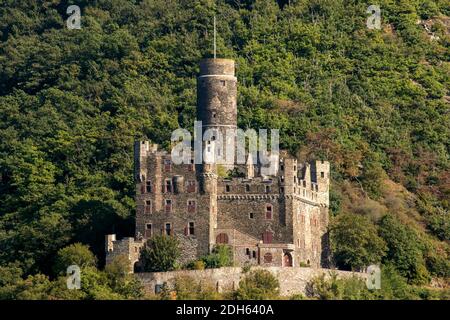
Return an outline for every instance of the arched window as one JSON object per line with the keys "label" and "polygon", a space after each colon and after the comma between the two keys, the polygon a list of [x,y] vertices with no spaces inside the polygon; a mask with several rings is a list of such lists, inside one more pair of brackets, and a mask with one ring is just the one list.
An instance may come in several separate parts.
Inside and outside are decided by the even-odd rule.
{"label": "arched window", "polygon": [[290,253],[286,252],[284,255],[283,260],[283,266],[286,267],[291,267],[293,266],[292,255]]}
{"label": "arched window", "polygon": [[220,233],[216,238],[216,243],[219,244],[228,244],[229,238],[228,240],[228,235],[225,233]]}
{"label": "arched window", "polygon": [[266,253],[264,256],[264,263],[272,263],[273,257],[271,253]]}

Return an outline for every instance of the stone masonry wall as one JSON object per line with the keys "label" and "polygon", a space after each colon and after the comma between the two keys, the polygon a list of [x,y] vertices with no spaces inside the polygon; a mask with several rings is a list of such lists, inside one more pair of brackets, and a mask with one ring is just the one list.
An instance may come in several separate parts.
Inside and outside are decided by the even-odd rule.
{"label": "stone masonry wall", "polygon": [[[134,275],[143,283],[146,292],[151,293],[155,293],[155,289],[157,285],[162,285],[166,282],[169,286],[173,284],[176,277],[185,276],[193,277],[193,279],[200,280],[204,283],[209,283],[215,287],[221,292],[238,288],[239,282],[245,275],[240,267],[230,267],[226,268],[199,270],[187,270],[167,272],[151,273],[138,273]],[[290,268],[276,267],[255,267],[251,269],[264,269],[270,271],[273,275],[277,277],[280,283],[280,294],[283,296],[290,296],[294,294],[301,294],[306,295],[307,285],[312,279],[323,274],[328,278],[332,273],[336,273],[341,278],[346,278],[355,275],[362,279],[366,279],[366,274],[335,270],[316,268],[308,268],[294,267]]]}

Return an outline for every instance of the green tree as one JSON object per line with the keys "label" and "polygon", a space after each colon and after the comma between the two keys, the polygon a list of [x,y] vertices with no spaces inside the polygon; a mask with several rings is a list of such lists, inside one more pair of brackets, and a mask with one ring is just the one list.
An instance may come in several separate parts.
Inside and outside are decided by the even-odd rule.
{"label": "green tree", "polygon": [[337,265],[342,268],[354,270],[359,270],[364,268],[371,264],[379,263],[384,255],[386,250],[386,245],[383,240],[378,236],[376,226],[371,223],[368,219],[362,216],[353,214],[342,214],[335,218],[330,227],[330,236],[333,258]]}
{"label": "green tree", "polygon": [[162,235],[161,236],[157,235],[148,240],[146,246],[142,251],[141,255],[144,271],[149,272],[170,271],[175,269],[177,264],[177,260],[180,254],[179,244],[176,238],[174,237]]}
{"label": "green tree", "polygon": [[380,235],[385,241],[388,248],[387,253],[383,260],[386,263],[392,263],[402,276],[406,277],[411,282],[420,284],[425,283],[429,280],[429,275],[426,269],[422,251],[424,245],[414,230],[407,226],[402,224],[391,215],[386,215],[380,222]]}
{"label": "green tree", "polygon": [[62,275],[66,274],[67,268],[71,265],[76,265],[82,269],[86,267],[96,267],[97,259],[89,249],[89,247],[80,243],[76,243],[59,250],[56,257],[53,270],[58,275]]}
{"label": "green tree", "polygon": [[105,268],[105,272],[107,276],[110,286],[114,292],[118,293],[122,296],[127,299],[138,299],[143,298],[144,294],[143,291],[143,287],[140,281],[130,273],[130,262],[126,256],[118,256],[111,261]]}

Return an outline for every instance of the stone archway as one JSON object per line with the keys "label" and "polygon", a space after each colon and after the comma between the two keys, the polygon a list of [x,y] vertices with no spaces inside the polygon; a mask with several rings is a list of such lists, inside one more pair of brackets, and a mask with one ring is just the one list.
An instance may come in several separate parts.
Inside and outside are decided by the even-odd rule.
{"label": "stone archway", "polygon": [[292,267],[293,265],[293,261],[292,256],[289,252],[285,252],[283,256],[283,267]]}
{"label": "stone archway", "polygon": [[136,273],[143,272],[143,268],[141,263],[140,261],[136,261],[133,265],[133,272]]}

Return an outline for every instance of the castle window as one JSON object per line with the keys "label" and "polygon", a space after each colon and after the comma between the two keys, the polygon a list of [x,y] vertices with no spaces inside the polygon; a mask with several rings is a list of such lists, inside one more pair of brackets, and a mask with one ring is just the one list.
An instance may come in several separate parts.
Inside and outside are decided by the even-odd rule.
{"label": "castle window", "polygon": [[194,164],[194,160],[192,158],[190,161],[190,165],[189,163],[187,166],[188,171],[194,171],[195,168]]}
{"label": "castle window", "polygon": [[246,255],[250,256],[250,249],[248,248],[246,248]]}
{"label": "castle window", "polygon": [[265,215],[267,220],[271,220],[272,218],[272,210],[273,208],[271,204],[267,204],[266,207],[266,215]]}
{"label": "castle window", "polygon": [[166,199],[165,202],[165,212],[167,213],[171,213],[172,211],[172,200],[170,199]]}
{"label": "castle window", "polygon": [[195,213],[196,211],[196,201],[194,200],[188,200],[187,207],[188,207],[187,210],[188,208],[188,213]]}
{"label": "castle window", "polygon": [[189,226],[188,231],[189,231],[189,235],[194,235],[195,233],[195,231],[194,222],[189,222]]}
{"label": "castle window", "polygon": [[264,263],[272,263],[273,258],[271,253],[266,253],[264,256]]}
{"label": "castle window", "polygon": [[284,171],[284,164],[281,164],[280,166],[280,170],[283,171]]}
{"label": "castle window", "polygon": [[145,233],[145,237],[148,238],[152,236],[152,225],[151,223],[147,223],[146,226]]}
{"label": "castle window", "polygon": [[223,80],[220,81],[222,86],[226,86],[226,82]]}
{"label": "castle window", "polygon": [[187,185],[187,192],[191,193],[196,192],[196,181],[194,180],[188,180]]}
{"label": "castle window", "polygon": [[172,163],[171,160],[166,159],[165,161],[164,159],[164,170],[165,172],[169,172],[171,171],[171,167]]}
{"label": "castle window", "polygon": [[172,181],[170,179],[166,179],[168,180],[165,180],[165,192],[167,193],[171,193],[172,191]]}
{"label": "castle window", "polygon": [[325,177],[325,173],[324,172],[320,172],[321,178],[324,178]]}
{"label": "castle window", "polygon": [[[284,193],[284,187],[280,187],[280,192],[283,193]],[[294,192],[295,192],[295,191],[294,190]]]}
{"label": "castle window", "polygon": [[228,240],[228,235],[225,233],[220,233],[216,238],[216,243],[219,244],[228,244],[229,238]]}
{"label": "castle window", "polygon": [[213,112],[212,115],[212,116],[215,120],[216,116],[216,112]]}
{"label": "castle window", "polygon": [[304,180],[303,183],[303,187],[307,188],[306,187],[306,180]]}
{"label": "castle window", "polygon": [[231,190],[231,186],[230,185],[226,185],[226,192],[230,192]]}
{"label": "castle window", "polygon": [[246,184],[246,192],[250,192],[250,185],[248,184]]}
{"label": "castle window", "polygon": [[265,186],[265,191],[266,193],[270,193],[271,191],[271,187],[269,186]]}
{"label": "castle window", "polygon": [[252,251],[252,258],[256,259],[256,251]]}
{"label": "castle window", "polygon": [[145,214],[151,214],[151,202],[150,200],[146,200],[145,202],[144,209]]}
{"label": "castle window", "polygon": [[281,182],[284,182],[285,179],[284,176],[281,176],[280,178]]}
{"label": "castle window", "polygon": [[298,166],[294,165],[294,173],[297,169],[297,167]]}
{"label": "castle window", "polygon": [[263,234],[262,239],[263,237],[263,243],[268,244],[272,243],[273,237],[273,233],[269,231],[265,231]]}
{"label": "castle window", "polygon": [[146,181],[146,191],[147,193],[151,193],[152,191],[152,186],[151,181]]}
{"label": "castle window", "polygon": [[172,230],[171,225],[170,223],[166,223],[165,226],[165,235],[169,236],[172,235]]}
{"label": "castle window", "polygon": [[254,218],[254,213],[252,212],[250,213],[249,214],[249,218],[252,219]]}

